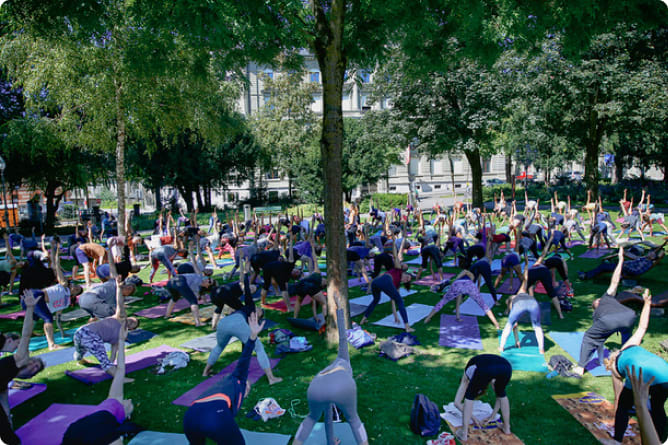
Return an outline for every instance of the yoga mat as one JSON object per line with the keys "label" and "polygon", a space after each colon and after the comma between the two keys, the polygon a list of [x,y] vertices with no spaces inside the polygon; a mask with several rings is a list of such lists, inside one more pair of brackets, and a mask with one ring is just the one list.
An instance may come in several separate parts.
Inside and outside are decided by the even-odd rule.
{"label": "yoga mat", "polygon": [[[162,345],[158,347],[133,354],[126,357],[126,374],[147,368],[158,363],[159,359],[163,358],[170,353],[182,350],[165,345]],[[87,384],[94,384],[106,380],[111,379],[110,375],[97,366],[93,366],[73,371],[66,371],[66,375]]]}
{"label": "yoga mat", "polygon": [[[540,313],[541,317],[540,322],[542,326],[551,325],[551,302],[540,301],[542,302],[538,302],[540,309]],[[529,314],[525,311],[518,320],[519,323],[524,323],[529,324],[531,323]]]}
{"label": "yoga mat", "polygon": [[354,278],[349,280],[348,283],[348,287],[350,288],[359,286],[366,283],[366,282],[363,277],[358,277],[360,278]]}
{"label": "yoga mat", "polygon": [[[365,306],[369,306],[373,299],[373,295],[364,295],[366,296],[359,297],[349,300],[349,303]],[[409,291],[402,287],[399,289],[399,293],[403,299],[404,298],[409,295],[416,293],[418,291],[412,290]],[[378,304],[388,303],[390,299],[385,293],[381,293],[380,300]]]}
{"label": "yoga mat", "polygon": [[[431,275],[424,277],[416,281],[412,284],[418,285],[429,286],[434,286],[440,284],[442,281],[438,277],[438,275]],[[447,280],[455,276],[451,273],[443,273],[443,280]]]}
{"label": "yoga mat", "polygon": [[155,333],[141,329],[134,329],[136,330],[129,331],[127,337],[126,342],[133,344],[142,342],[147,341],[151,339],[157,335]]}
{"label": "yoga mat", "polygon": [[569,247],[567,248],[571,248],[575,246],[582,245],[584,244],[584,241],[580,240],[573,240],[568,242],[565,244]]}
{"label": "yoga mat", "polygon": [[409,249],[411,250],[407,250],[406,253],[407,256],[413,256],[420,255],[420,249]]}
{"label": "yoga mat", "polygon": [[[580,393],[561,395],[553,395],[552,398],[567,411],[598,440],[602,443],[606,443],[610,442],[612,438],[608,432],[612,429],[607,425],[614,425],[614,421],[615,413],[613,404],[598,394],[591,392],[582,392]],[[625,444],[641,445],[641,438],[637,423],[635,419],[631,418],[628,425],[623,442]]]}
{"label": "yoga mat", "polygon": [[[416,303],[414,303],[405,308],[408,316],[409,326],[410,326],[426,318],[433,308],[432,306]],[[375,325],[404,329],[404,323],[399,313],[397,311],[397,315],[399,318],[399,323],[396,323],[392,314],[389,315],[378,321],[373,323]]]}
{"label": "yoga mat", "polygon": [[[171,322],[176,322],[194,326],[196,325],[193,313],[187,313],[182,315],[180,315],[167,320]],[[216,306],[207,306],[199,309],[200,322],[205,325],[212,317]]]}
{"label": "yoga mat", "polygon": [[25,316],[25,309],[21,311],[5,314],[0,314],[0,319],[7,319],[16,320]]}
{"label": "yoga mat", "polygon": [[86,311],[83,309],[79,308],[72,311],[66,313],[62,313],[60,318],[62,322],[68,322],[83,318],[90,317],[90,314]]}
{"label": "yoga mat", "polygon": [[[340,441],[340,445],[358,445],[355,439],[351,428],[349,424],[345,422],[333,423],[334,435]],[[328,445],[325,430],[325,423],[319,422],[314,425],[312,432],[304,442],[304,445]]]}
{"label": "yoga mat", "polygon": [[612,253],[612,251],[607,249],[590,249],[585,252],[585,253],[580,255],[579,258],[581,258],[596,259]]}
{"label": "yoga mat", "polygon": [[[272,303],[263,304],[262,307],[267,309],[276,310],[282,312],[287,312],[287,308],[284,300],[280,300]],[[308,296],[302,300],[302,307],[311,304],[312,299]],[[297,300],[296,296],[290,298],[290,302],[293,309],[295,304]]]}
{"label": "yoga mat", "polygon": [[[360,315],[364,313],[367,307],[367,306],[349,302],[350,314],[351,317],[355,317]],[[382,295],[381,298],[382,300]]]}
{"label": "yoga mat", "polygon": [[[503,433],[502,428],[503,424],[501,420],[497,420],[480,427],[473,425],[469,426],[467,445],[489,445],[493,444],[514,445],[525,445],[515,434],[507,435]],[[446,423],[453,434],[457,428],[456,428],[446,420]],[[460,440],[458,443],[462,443]]]}
{"label": "yoga mat", "polygon": [[10,381],[8,393],[9,404],[10,410],[37,395],[47,390],[47,384],[31,384],[32,386],[26,389],[12,389]]}
{"label": "yoga mat", "polygon": [[498,293],[512,295],[516,294],[519,289],[521,282],[518,278],[514,277],[511,279],[507,279],[496,289]]}
{"label": "yoga mat", "polygon": [[[470,297],[460,305],[460,315],[465,315],[486,316],[482,308]],[[490,293],[479,293],[489,308],[491,309],[495,304],[494,299]],[[456,312],[456,307],[453,311],[453,313]]]}
{"label": "yoga mat", "polygon": [[[404,264],[417,265],[421,265],[422,263],[422,259],[419,255],[418,257],[408,261],[404,261]],[[448,264],[444,264],[445,267],[450,267],[446,265]]]}
{"label": "yoga mat", "polygon": [[443,262],[443,267],[451,267],[449,268],[457,267],[457,266],[454,259]]}
{"label": "yoga mat", "polygon": [[235,260],[233,259],[225,259],[223,260],[216,260],[216,265],[219,267],[224,267],[229,266],[235,264]]}
{"label": "yoga mat", "polygon": [[[169,433],[150,431],[143,431],[133,438],[128,445],[188,445],[189,443],[185,435],[176,433]],[[273,433],[254,432],[243,429],[240,430],[244,438],[246,445],[288,445],[291,435],[285,435]]]}
{"label": "yoga mat", "polygon": [[[165,316],[166,310],[168,303],[163,303],[163,304],[135,312],[135,315],[141,316],[145,318],[155,319]],[[190,307],[190,303],[184,298],[180,298],[174,305],[174,309],[172,313],[178,312]]]}
{"label": "yoga mat", "polygon": [[125,297],[124,301],[126,305],[129,304],[136,303],[134,302],[142,301],[143,299],[142,297],[128,296],[129,297]]}
{"label": "yoga mat", "polygon": [[[73,328],[68,330],[64,331],[66,337],[61,337],[60,331],[54,332],[54,340],[56,344],[64,344],[71,343],[73,339],[72,338],[77,329]],[[30,351],[33,351],[49,347],[45,336],[41,336],[39,337],[34,337],[30,339],[29,348]]]}
{"label": "yoga mat", "polygon": [[513,370],[539,372],[549,372],[545,361],[545,357],[538,352],[537,340],[533,331],[520,331],[519,334],[521,348],[518,349],[515,345],[515,340],[512,331],[506,342],[505,349],[500,355],[507,359],[511,364]]}
{"label": "yoga mat", "polygon": [[[217,345],[216,332],[204,336],[191,339],[180,345],[178,347],[190,349],[200,352],[209,352]],[[262,331],[271,329],[278,324],[272,320],[264,319],[265,323]],[[230,344],[240,340],[233,336],[227,344]]]}
{"label": "yoga mat", "polygon": [[500,271],[502,268],[502,260],[500,259],[493,259],[491,263],[490,262],[491,270],[494,271]]}
{"label": "yoga mat", "polygon": [[96,405],[86,405],[60,404],[54,403],[41,413],[29,421],[16,431],[23,444],[56,445],[60,445],[64,435],[69,425],[82,418],[99,410]]}
{"label": "yoga mat", "polygon": [[[549,334],[550,338],[564,350],[577,363],[579,359],[582,342],[584,337],[584,333],[579,331],[573,332],[566,332],[550,331]],[[607,371],[604,366],[600,364],[597,353],[595,351],[594,356],[587,364],[585,368],[590,374],[597,377],[611,375],[610,371]],[[604,350],[605,357],[608,357],[610,352],[606,347]]]}
{"label": "yoga mat", "polygon": [[157,282],[149,283],[150,286],[165,287],[168,281],[169,280],[162,280]]}
{"label": "yoga mat", "polygon": [[44,361],[46,367],[56,366],[65,363],[69,362],[74,360],[73,355],[75,351],[75,347],[70,347],[68,348],[52,351],[42,354],[36,356]]}
{"label": "yoga mat", "polygon": [[440,319],[439,340],[439,345],[442,346],[467,349],[482,350],[483,346],[481,340],[477,317],[471,316],[462,316],[461,321],[457,321],[455,315],[442,314]]}
{"label": "yoga mat", "polygon": [[[190,406],[202,393],[227,376],[233,373],[236,368],[238,361],[235,360],[216,375],[207,379],[182,395],[172,402],[173,404],[183,406]],[[261,369],[256,357],[252,355],[250,363],[247,381],[253,384],[261,377],[264,375],[264,371]],[[277,365],[280,359],[272,358],[270,361],[270,365],[272,369]]]}

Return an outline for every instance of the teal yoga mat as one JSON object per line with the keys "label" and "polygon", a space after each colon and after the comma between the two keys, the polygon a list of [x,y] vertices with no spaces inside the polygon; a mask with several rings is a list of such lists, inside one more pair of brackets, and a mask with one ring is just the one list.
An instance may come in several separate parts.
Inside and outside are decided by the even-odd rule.
{"label": "teal yoga mat", "polygon": [[[340,440],[340,445],[356,445],[357,443],[353,435],[352,429],[348,423],[334,423],[334,436]],[[325,423],[317,423],[314,427],[311,433],[304,443],[304,445],[327,445],[325,430]]]}
{"label": "teal yoga mat", "polygon": [[520,331],[519,334],[521,348],[516,348],[513,334],[509,335],[504,351],[501,355],[510,362],[514,371],[549,372],[545,361],[545,357],[538,352],[537,340],[533,331]]}
{"label": "teal yoga mat", "polygon": [[[188,445],[189,443],[184,434],[158,432],[152,431],[143,431],[133,438],[128,445]],[[288,445],[291,436],[287,435],[270,433],[254,432],[240,429],[247,445]]]}
{"label": "teal yoga mat", "polygon": [[[57,344],[64,344],[71,343],[73,339],[73,336],[77,329],[73,328],[65,331],[65,337],[62,337],[59,331],[54,332],[54,339]],[[45,336],[40,337],[35,337],[31,338],[29,346],[29,350],[33,351],[49,347]]]}
{"label": "teal yoga mat", "polygon": [[[574,362],[578,362],[582,343],[584,335],[584,332],[577,331],[575,332],[563,332],[551,331],[549,335],[564,351],[573,358]],[[604,376],[609,376],[611,373],[604,368],[599,362],[597,353],[595,352],[593,356],[587,364],[585,368],[590,374],[597,377]],[[606,356],[608,352],[606,349]]]}

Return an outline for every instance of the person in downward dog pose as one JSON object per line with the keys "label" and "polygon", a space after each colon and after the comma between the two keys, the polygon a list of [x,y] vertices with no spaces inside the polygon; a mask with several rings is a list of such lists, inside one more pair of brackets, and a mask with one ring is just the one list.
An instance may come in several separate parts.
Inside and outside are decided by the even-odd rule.
{"label": "person in downward dog pose", "polygon": [[333,362],[314,377],[309,386],[307,393],[309,408],[309,414],[302,422],[295,436],[294,445],[302,445],[309,436],[316,422],[325,414],[325,427],[328,445],[334,445],[340,442],[334,437],[333,424],[333,411],[335,406],[342,412],[349,423],[356,441],[358,445],[365,445],[369,443],[366,431],[357,411],[357,389],[350,363],[345,325],[344,312],[340,304],[339,298],[335,298],[337,306],[337,323],[339,335],[339,345],[338,356]]}

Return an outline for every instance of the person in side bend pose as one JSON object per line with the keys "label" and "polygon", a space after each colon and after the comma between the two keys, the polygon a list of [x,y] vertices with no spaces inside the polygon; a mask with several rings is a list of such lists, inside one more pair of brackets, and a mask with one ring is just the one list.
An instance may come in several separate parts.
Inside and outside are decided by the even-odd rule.
{"label": "person in side bend pose", "polygon": [[491,237],[488,236],[486,250],[487,254],[481,259],[472,264],[468,269],[474,276],[474,281],[478,283],[478,287],[480,287],[479,282],[481,276],[484,280],[486,285],[487,285],[494,300],[497,301],[497,293],[491,277],[492,277],[491,263],[492,259],[491,250]]}
{"label": "person in side bend pose", "polygon": [[301,275],[301,270],[295,268],[296,261],[294,257],[293,240],[293,235],[290,233],[286,260],[281,259],[267,263],[263,267],[263,285],[261,293],[261,300],[262,304],[266,304],[266,299],[269,288],[273,285],[276,295],[281,295],[286,305],[288,312],[292,311],[290,299],[287,290],[287,284],[290,279],[298,279]]}
{"label": "person in side bend pose", "polygon": [[658,224],[663,230],[665,234],[668,234],[668,228],[665,223],[664,213],[651,212],[650,207],[650,196],[648,193],[647,198],[647,210],[640,213],[642,221],[642,227],[638,230],[644,240],[644,236],[643,234],[646,227],[649,227],[649,232],[650,236],[653,236],[653,225]]}
{"label": "person in side bend pose", "polygon": [[665,441],[667,437],[666,430],[666,414],[664,406],[668,396],[668,363],[660,357],[648,351],[640,345],[648,328],[651,303],[652,298],[648,288],[643,295],[644,302],[637,329],[629,339],[625,342],[620,350],[611,353],[609,359],[604,360],[606,368],[610,371],[615,395],[615,414],[614,439],[617,444],[621,444],[627,428],[630,414],[634,404],[633,394],[628,372],[634,365],[636,369],[642,368],[644,375],[654,379],[649,389],[649,397],[651,418],[661,441]]}
{"label": "person in side bend pose", "polygon": [[596,200],[592,201],[591,199],[592,195],[591,190],[587,190],[587,201],[586,203],[583,207],[583,211],[587,212],[589,217],[589,221],[593,227],[595,220]]}
{"label": "person in side bend pose", "polygon": [[245,440],[234,418],[240,409],[244,399],[249,394],[251,386],[248,380],[248,374],[252,352],[256,345],[258,336],[264,325],[264,321],[259,325],[257,313],[253,312],[248,316],[248,331],[241,355],[233,373],[220,381],[204,392],[193,402],[184,415],[183,424],[184,432],[190,444],[195,445],[205,445],[208,438],[218,444],[233,445],[245,445]]}
{"label": "person in side bend pose", "polygon": [[[6,248],[6,258],[0,261],[0,290],[7,286],[7,291],[10,295],[13,291],[14,281],[20,268],[23,268],[26,263],[22,261],[18,262],[13,255],[7,232],[3,232],[3,236]],[[0,306],[2,306],[2,300],[0,294]]]}
{"label": "person in side bend pose", "polygon": [[519,319],[524,313],[528,312],[533,329],[535,333],[540,354],[544,354],[544,336],[541,324],[541,317],[540,308],[535,298],[527,293],[528,275],[528,260],[525,258],[525,265],[522,283],[517,294],[508,299],[508,306],[510,310],[507,322],[502,333],[499,346],[499,352],[503,352],[508,337],[512,328],[514,336],[516,347],[520,349],[520,343],[517,323]]}
{"label": "person in side bend pose", "polygon": [[[534,295],[534,286],[537,282],[541,282],[547,294],[554,306],[560,319],[564,318],[561,308],[561,305],[557,291],[553,285],[553,278],[549,268],[542,263],[545,260],[546,250],[543,250],[543,252],[536,262],[529,268],[528,275],[528,281],[527,286],[531,295]],[[551,237],[548,242],[551,242]]]}
{"label": "person in side bend pose", "polygon": [[341,306],[339,298],[334,298],[337,305],[337,322],[339,337],[339,345],[338,356],[333,362],[314,377],[309,386],[307,393],[309,408],[309,414],[302,422],[295,436],[294,445],[302,445],[309,436],[315,424],[324,414],[327,445],[335,445],[340,442],[334,437],[333,424],[333,411],[335,406],[342,412],[349,423],[356,441],[357,445],[368,445],[369,441],[366,431],[357,411],[357,388],[350,363],[346,333],[344,311]]}
{"label": "person in side bend pose", "polygon": [[[298,318],[299,313],[301,308],[302,302],[309,295],[313,301],[312,305],[313,313],[313,317],[317,319],[317,310],[316,303],[320,304],[322,308],[322,318],[324,321],[326,314],[326,307],[327,305],[326,298],[322,291],[326,289],[327,283],[326,278],[322,276],[315,261],[309,262],[309,274],[298,281],[295,285],[295,292],[297,297],[294,309],[294,318]],[[312,249],[311,256],[316,257],[315,244],[311,238],[310,248]]]}

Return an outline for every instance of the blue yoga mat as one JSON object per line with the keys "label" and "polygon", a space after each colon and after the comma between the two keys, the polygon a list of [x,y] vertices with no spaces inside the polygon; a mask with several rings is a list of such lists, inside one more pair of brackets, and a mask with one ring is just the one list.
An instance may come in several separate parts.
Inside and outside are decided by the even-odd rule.
{"label": "blue yoga mat", "polygon": [[42,354],[36,356],[44,361],[46,367],[56,366],[68,362],[73,361],[73,356],[75,349],[74,347],[68,347],[68,348],[57,350]]}
{"label": "blue yoga mat", "polygon": [[158,334],[141,329],[137,329],[135,330],[129,331],[127,337],[126,341],[131,344],[138,343],[150,340]]}
{"label": "blue yoga mat", "polygon": [[516,348],[514,336],[511,332],[506,342],[505,349],[501,355],[510,362],[514,371],[549,372],[544,356],[539,353],[534,331],[520,331],[519,334],[521,349]]}
{"label": "blue yoga mat", "polygon": [[[184,434],[158,432],[152,431],[143,431],[133,438],[128,445],[188,445],[189,443]],[[246,445],[288,445],[291,436],[287,435],[269,433],[253,432],[241,429]]]}
{"label": "blue yoga mat", "polygon": [[[348,423],[334,423],[334,436],[340,440],[340,445],[356,445],[357,443],[353,435],[352,429]],[[304,443],[304,445],[327,445],[327,442],[324,423],[317,423],[314,427],[311,433]]]}
{"label": "blue yoga mat", "polygon": [[[579,331],[573,332],[563,332],[551,331],[549,334],[553,341],[559,345],[567,354],[571,356],[576,364],[579,359],[582,342],[584,337],[584,333]],[[604,368],[599,362],[597,354],[595,353],[593,358],[588,362],[585,368],[590,374],[597,377],[602,376],[609,376],[611,373]],[[610,352],[606,350],[606,355]]]}
{"label": "blue yoga mat", "polygon": [[[56,344],[66,344],[72,342],[72,338],[77,329],[73,328],[65,331],[65,337],[61,337],[60,331],[54,332],[54,339]],[[40,337],[35,337],[31,338],[29,346],[29,350],[33,351],[49,347],[45,336]]]}

